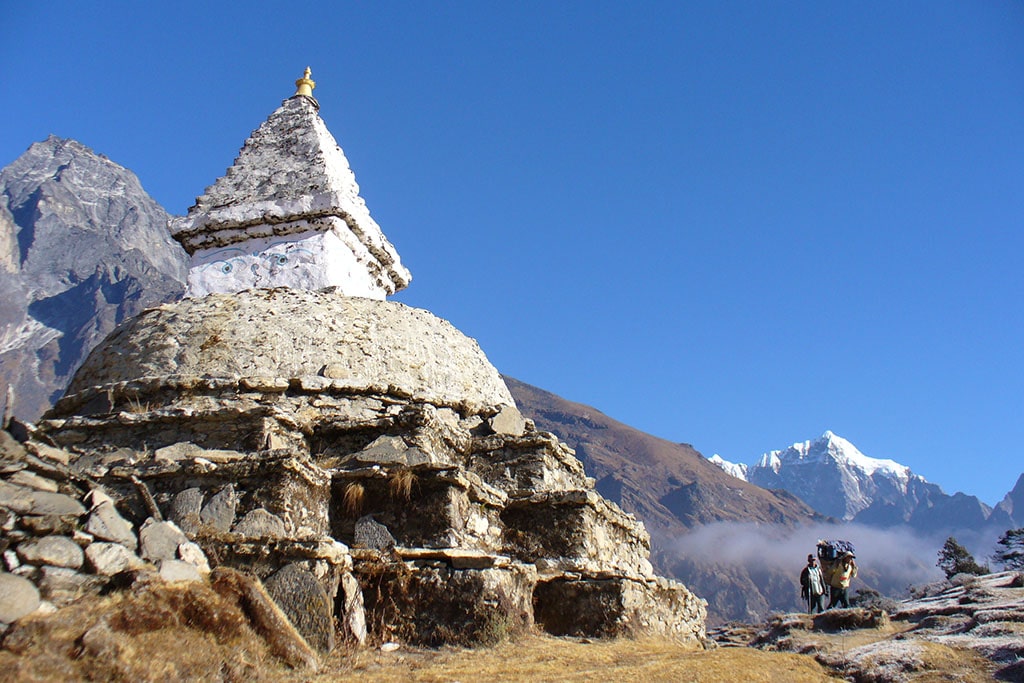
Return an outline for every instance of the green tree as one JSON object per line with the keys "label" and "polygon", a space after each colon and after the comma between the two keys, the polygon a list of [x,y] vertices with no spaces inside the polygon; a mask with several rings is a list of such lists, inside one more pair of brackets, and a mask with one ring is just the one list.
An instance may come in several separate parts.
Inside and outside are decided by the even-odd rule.
{"label": "green tree", "polygon": [[962,573],[967,574],[982,575],[990,573],[989,567],[978,564],[968,550],[958,543],[955,537],[950,536],[938,554],[937,566],[943,570],[947,578]]}
{"label": "green tree", "polygon": [[1024,570],[1024,528],[1007,530],[997,542],[999,546],[992,558],[994,562],[1001,564],[1005,570]]}

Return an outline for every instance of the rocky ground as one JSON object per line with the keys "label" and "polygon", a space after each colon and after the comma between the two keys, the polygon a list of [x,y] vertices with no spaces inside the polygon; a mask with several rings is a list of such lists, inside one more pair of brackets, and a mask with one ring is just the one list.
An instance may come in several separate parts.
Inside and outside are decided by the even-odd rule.
{"label": "rocky ground", "polygon": [[764,650],[807,654],[846,680],[871,683],[944,680],[973,681],[1024,681],[1024,573],[1005,572],[981,576],[958,575],[949,580],[917,588],[910,599],[887,606],[892,612],[879,608],[830,611],[820,615],[788,614],[775,616],[761,627],[730,624],[708,634],[722,646],[753,647]]}

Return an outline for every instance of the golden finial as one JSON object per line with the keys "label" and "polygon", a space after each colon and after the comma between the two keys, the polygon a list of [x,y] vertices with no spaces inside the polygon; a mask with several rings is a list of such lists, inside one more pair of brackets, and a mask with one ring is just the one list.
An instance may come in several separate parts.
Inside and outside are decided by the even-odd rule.
{"label": "golden finial", "polygon": [[310,78],[311,70],[308,66],[305,69],[303,77],[295,81],[295,84],[297,88],[295,95],[303,95],[308,97],[312,97],[312,91],[315,87],[315,82]]}

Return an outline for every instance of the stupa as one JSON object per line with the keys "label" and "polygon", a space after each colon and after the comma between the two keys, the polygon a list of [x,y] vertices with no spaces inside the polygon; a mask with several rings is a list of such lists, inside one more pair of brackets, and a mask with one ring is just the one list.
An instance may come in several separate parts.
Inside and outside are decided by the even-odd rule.
{"label": "stupa", "polygon": [[[640,522],[600,496],[571,449],[521,416],[500,375],[473,340],[433,314],[384,299],[411,278],[361,200],[343,153],[320,119],[308,68],[296,91],[246,142],[233,166],[170,229],[192,255],[188,298],[147,311],[116,329],[87,359],[64,396],[39,425],[48,440],[74,452],[77,466],[115,492],[122,514],[140,526],[149,518],[173,520],[205,552],[211,564],[243,569],[263,579],[302,633],[324,650],[333,647],[335,618],[347,639],[396,639],[425,644],[484,642],[536,624],[552,633],[603,636],[650,633],[703,640],[706,603],[678,583],[653,575],[648,534]],[[318,600],[292,595],[297,585],[308,586]]]}
{"label": "stupa", "polygon": [[185,217],[171,220],[171,232],[191,256],[187,295],[198,296],[216,292],[235,292],[251,288],[291,287],[310,290],[334,285],[345,295],[382,299],[408,285],[411,276],[369,212],[343,152],[318,114],[319,104],[311,93],[315,85],[308,67],[303,77],[296,81],[297,90],[247,139],[233,165],[196,202]]}

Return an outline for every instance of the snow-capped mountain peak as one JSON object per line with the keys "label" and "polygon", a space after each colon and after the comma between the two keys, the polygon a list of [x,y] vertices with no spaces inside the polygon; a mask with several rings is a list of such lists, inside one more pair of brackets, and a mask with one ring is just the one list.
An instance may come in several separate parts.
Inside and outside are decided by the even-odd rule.
{"label": "snow-capped mountain peak", "polygon": [[742,463],[735,463],[725,460],[718,454],[714,454],[707,460],[719,467],[728,474],[739,479],[746,481],[748,466]]}
{"label": "snow-capped mountain peak", "polygon": [[875,504],[890,505],[909,496],[910,485],[927,484],[923,479],[911,473],[909,468],[893,460],[868,457],[849,441],[830,431],[825,431],[820,438],[794,443],[786,449],[766,452],[752,466],[729,462],[716,455],[709,460],[730,474],[769,489],[781,488],[795,494],[823,514],[849,520]]}
{"label": "snow-capped mountain peak", "polygon": [[905,482],[911,473],[908,467],[889,459],[880,459],[868,457],[849,441],[830,431],[825,431],[820,438],[793,444],[790,448],[784,451],[774,451],[761,457],[760,465],[769,457],[771,467],[777,474],[784,458],[789,462],[825,462],[828,458],[839,464],[854,468],[870,476],[880,471]]}

